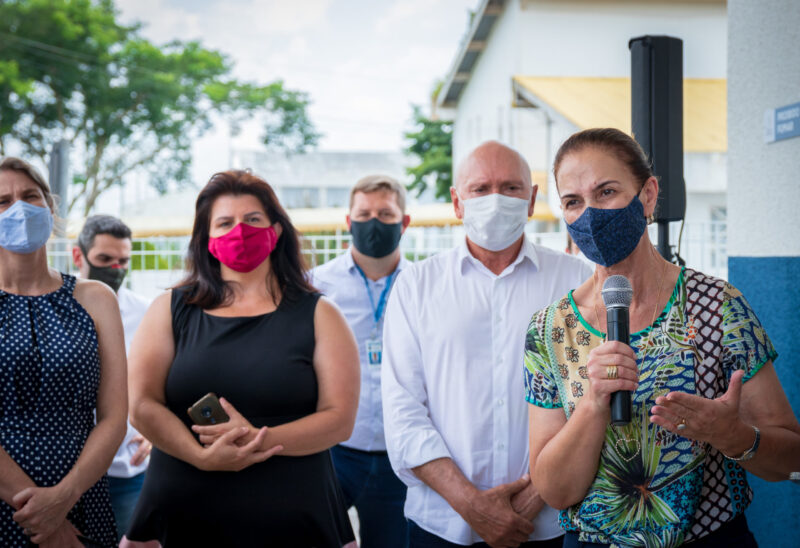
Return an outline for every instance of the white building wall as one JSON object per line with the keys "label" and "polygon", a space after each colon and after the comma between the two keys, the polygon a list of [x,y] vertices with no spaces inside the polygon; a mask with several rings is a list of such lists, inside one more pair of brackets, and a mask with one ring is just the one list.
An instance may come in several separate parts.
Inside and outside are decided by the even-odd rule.
{"label": "white building wall", "polygon": [[515,9],[520,27],[529,30],[521,33],[515,46],[519,51],[519,66],[527,75],[550,76],[630,76],[629,39],[646,34],[674,36],[684,41],[684,76],[690,78],[724,78],[726,69],[727,26],[725,5],[721,3],[710,4],[699,1],[647,1],[565,0],[512,0],[508,9]]}
{"label": "white building wall", "polygon": [[[514,147],[525,156],[533,170],[550,171],[552,159],[559,145],[578,128],[560,118],[555,120],[548,136],[546,116],[536,109],[512,108],[512,77],[516,75],[626,77],[630,75],[629,38],[647,34],[667,34],[684,40],[684,76],[688,78],[724,78],[726,74],[727,34],[726,8],[723,3],[696,1],[651,2],[588,0],[509,0],[503,13],[498,19],[462,93],[454,116],[453,153],[455,166],[472,149],[483,141],[495,139]],[[687,183],[689,221],[710,221],[709,207],[725,205],[726,174],[724,154],[686,154],[685,175]],[[551,175],[547,200],[556,213],[559,205]],[[704,193],[694,208],[694,193]]]}
{"label": "white building wall", "polygon": [[[731,21],[731,33],[737,32],[740,40],[730,45],[735,61],[730,64],[729,110],[728,114],[730,149],[730,216],[737,221],[730,226],[731,256],[800,256],[800,213],[800,187],[797,177],[800,160],[800,137],[772,143],[764,143],[764,111],[800,102],[800,55],[798,51],[800,36],[800,2],[796,0],[772,0],[756,3],[736,0],[737,18]],[[768,227],[765,231],[754,227]]]}
{"label": "white building wall", "polygon": [[[453,146],[454,165],[458,164],[468,152],[481,142],[490,139],[497,139],[520,149],[519,137],[527,133],[520,127],[527,117],[521,117],[515,112],[510,111],[512,104],[512,96],[510,76],[519,69],[518,53],[514,45],[518,42],[516,15],[518,11],[515,0],[511,0],[502,14],[495,23],[484,50],[470,75],[470,81],[461,94],[454,121]],[[498,139],[499,133],[503,133],[503,138]]]}

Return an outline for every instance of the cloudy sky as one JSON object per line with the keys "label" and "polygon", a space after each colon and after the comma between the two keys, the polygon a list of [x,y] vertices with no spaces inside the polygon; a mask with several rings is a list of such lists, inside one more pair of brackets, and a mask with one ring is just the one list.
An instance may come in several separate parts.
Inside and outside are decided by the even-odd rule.
{"label": "cloudy sky", "polygon": [[[403,146],[402,132],[408,127],[412,103],[427,105],[434,82],[447,74],[468,23],[468,12],[479,4],[478,0],[152,0],[117,0],[124,22],[140,21],[145,24],[144,35],[159,44],[174,39],[200,39],[205,46],[227,53],[235,64],[236,78],[263,83],[282,78],[288,87],[308,91],[313,102],[309,113],[317,128],[324,134],[319,147],[325,150],[397,150]],[[195,173],[209,171],[212,159],[218,168],[221,155],[227,160],[231,148],[253,148],[258,146],[258,128],[251,128],[232,140],[224,125],[219,125],[214,132],[197,143],[195,151]]]}

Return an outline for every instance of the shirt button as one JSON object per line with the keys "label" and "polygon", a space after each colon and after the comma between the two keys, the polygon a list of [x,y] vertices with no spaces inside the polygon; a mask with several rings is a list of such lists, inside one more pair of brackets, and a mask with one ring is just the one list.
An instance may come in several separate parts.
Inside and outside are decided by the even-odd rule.
{"label": "shirt button", "polygon": [[504,404],[504,400],[503,398],[499,398],[497,402],[498,406],[503,406]]}
{"label": "shirt button", "polygon": [[498,447],[500,450],[504,450],[505,449],[505,445],[503,443],[499,443],[498,446]]}

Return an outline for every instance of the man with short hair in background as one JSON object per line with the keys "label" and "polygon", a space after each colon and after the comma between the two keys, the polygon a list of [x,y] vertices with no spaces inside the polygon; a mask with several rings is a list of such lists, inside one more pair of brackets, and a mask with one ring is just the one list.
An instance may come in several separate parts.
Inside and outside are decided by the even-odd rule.
{"label": "man with short hair in background", "polygon": [[[124,337],[127,355],[134,334],[149,305],[148,300],[123,287],[122,283],[127,273],[132,251],[132,234],[130,228],[119,219],[108,215],[94,215],[87,219],[72,250],[73,261],[82,278],[96,280],[106,283],[117,295],[124,331]],[[126,435],[108,471],[110,496],[120,538],[125,532],[143,484],[151,443],[135,430],[128,421]]]}
{"label": "man with short hair in background", "polygon": [[532,315],[587,279],[592,271],[577,258],[533,244],[524,236],[524,228],[534,208],[537,187],[532,185],[529,166],[517,151],[496,142],[487,142],[473,150],[458,168],[451,194],[456,217],[463,220],[467,236],[457,247],[407,267],[399,277],[386,313],[382,386],[387,449],[395,471],[409,487],[405,512],[410,524],[410,547],[429,548],[517,546],[550,548],[561,547],[563,535],[556,510],[545,505],[528,475],[528,409],[524,400],[523,361],[526,330]]}
{"label": "man with short hair in background", "polygon": [[361,387],[358,411],[354,429],[351,438],[332,449],[333,462],[348,506],[354,506],[358,512],[361,548],[401,548],[407,546],[407,523],[403,513],[406,487],[394,474],[387,455],[383,427],[380,379],[382,362],[383,318],[390,292],[397,275],[408,264],[399,251],[400,237],[411,221],[405,213],[405,189],[396,179],[382,175],[373,175],[361,179],[351,191],[349,214],[346,219],[352,238],[352,244],[346,253],[312,270],[312,283],[341,309],[358,341],[361,367]]}

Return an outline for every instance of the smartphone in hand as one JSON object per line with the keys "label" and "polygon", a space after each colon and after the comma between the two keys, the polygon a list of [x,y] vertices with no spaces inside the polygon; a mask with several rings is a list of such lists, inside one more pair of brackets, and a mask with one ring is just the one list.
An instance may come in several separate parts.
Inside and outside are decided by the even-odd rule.
{"label": "smartphone in hand", "polygon": [[188,410],[189,415],[195,424],[200,425],[211,425],[230,421],[229,417],[222,407],[216,394],[209,392],[192,405]]}

